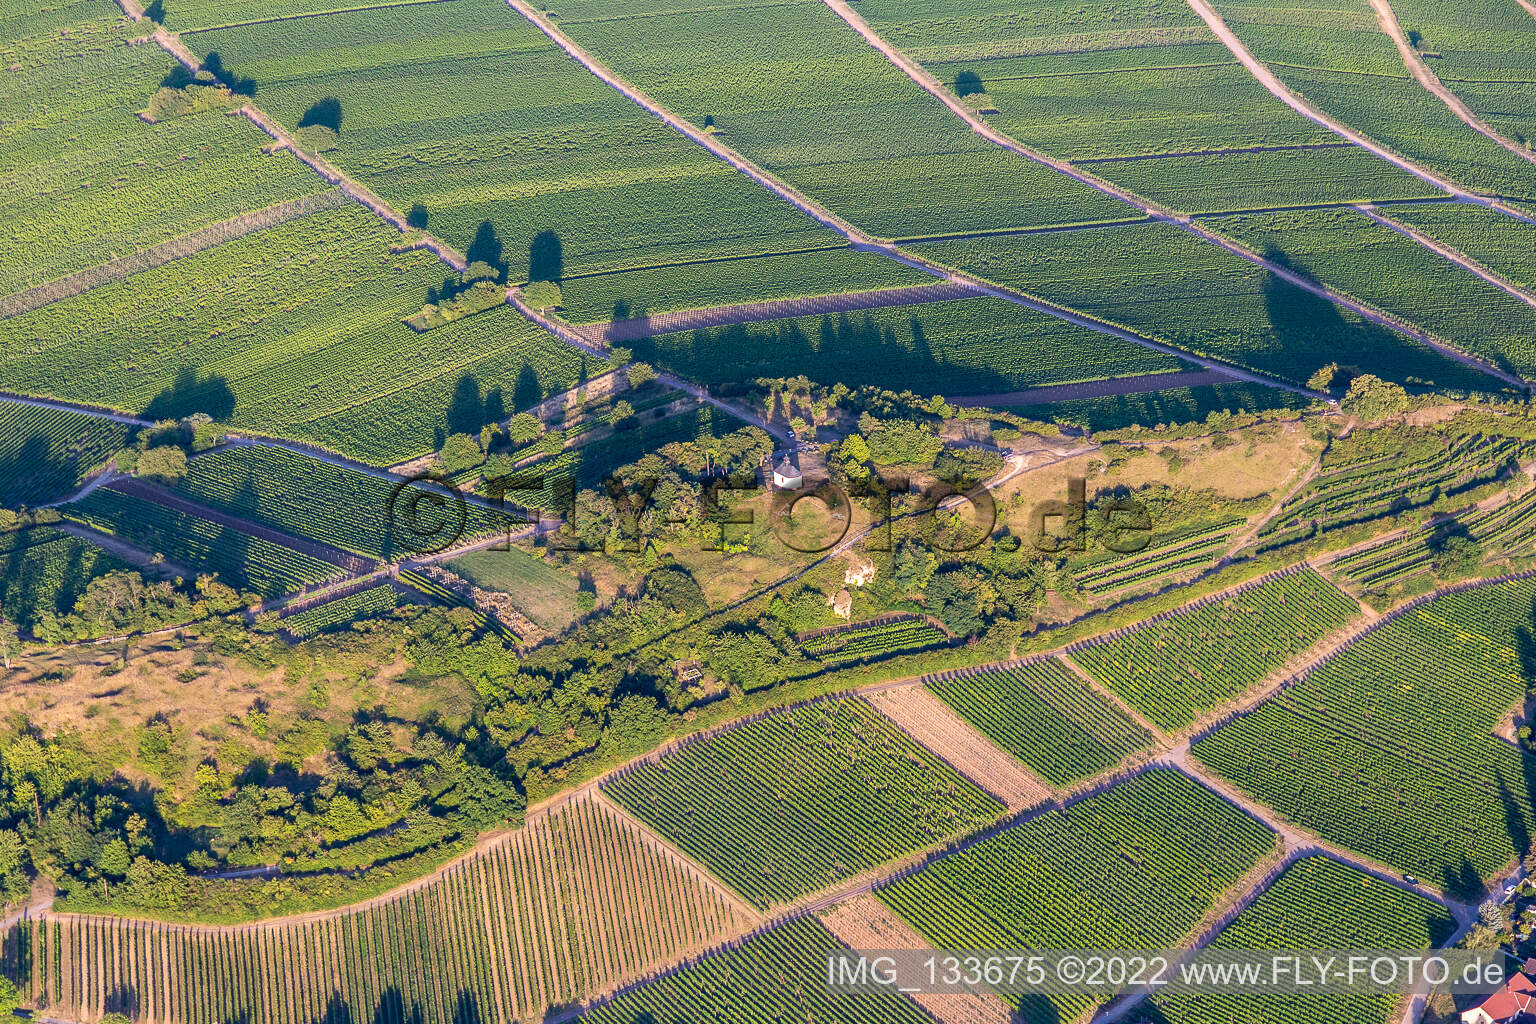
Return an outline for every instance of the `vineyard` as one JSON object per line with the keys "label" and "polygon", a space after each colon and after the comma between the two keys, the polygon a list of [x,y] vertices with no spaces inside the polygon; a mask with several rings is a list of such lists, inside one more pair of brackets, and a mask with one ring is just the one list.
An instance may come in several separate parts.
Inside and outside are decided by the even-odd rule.
{"label": "vineyard", "polygon": [[[211,110],[152,125],[136,117],[177,62],[158,47],[127,44],[143,32],[125,21],[116,5],[100,2],[66,7],[45,23],[16,22],[8,8],[4,20],[4,63],[10,70],[0,81],[0,107],[8,111],[5,151],[0,173],[0,296],[98,265],[215,222],[325,189],[328,184],[292,157],[261,155],[266,137],[248,121]],[[41,4],[28,4],[28,14],[35,15]]]}
{"label": "vineyard", "polygon": [[1485,555],[1500,557],[1528,554],[1536,537],[1536,490],[1491,510],[1476,509],[1375,546],[1338,558],[1333,565],[1341,574],[1366,590],[1378,590],[1398,584],[1431,570],[1439,547],[1445,538],[1462,534],[1481,547]]}
{"label": "vineyard", "polygon": [[397,606],[398,596],[393,586],[386,584],[365,589],[282,618],[282,628],[296,638],[307,638],[329,630],[345,626],[357,620],[388,612]]}
{"label": "vineyard", "polygon": [[104,487],[61,510],[66,517],[115,536],[151,555],[160,555],[173,564],[198,573],[214,574],[229,585],[270,599],[338,578],[344,573],[339,566],[234,529]]}
{"label": "vineyard", "polygon": [[[869,259],[847,250],[800,260],[789,254],[839,245],[842,239],[676,133],[582,69],[502,0],[456,0],[446,3],[342,11],[291,23],[268,23],[193,34],[185,40],[198,54],[219,53],[226,66],[259,82],[261,107],[292,130],[320,100],[336,102],[337,143],[327,157],[402,212],[422,203],[429,230],[472,257],[505,266],[511,282],[529,279],[535,239],[552,260],[536,272],[560,277],[641,269],[698,260],[762,256],[781,258],[751,261],[771,280],[753,286],[759,296],[784,297],[812,289],[830,264],[839,276],[877,273]],[[682,273],[668,279],[662,297],[689,305],[713,301],[721,277],[707,272],[692,280]],[[649,307],[653,296],[618,285],[621,299]]]}
{"label": "vineyard", "polygon": [[[1319,855],[1298,860],[1211,942],[1212,950],[1430,949],[1441,944],[1454,930],[1455,922],[1440,904]],[[1220,995],[1174,996],[1154,1002],[1158,1014],[1166,1024],[1311,1024],[1325,1020],[1334,1024],[1383,1024],[1398,1019],[1400,998],[1392,995]]]}
{"label": "vineyard", "polygon": [[1153,737],[1053,657],[1000,669],[956,675],[929,683],[928,687],[978,730],[1051,783],[1061,786],[1104,772],[1150,744]]}
{"label": "vineyard", "polygon": [[1450,177],[1473,191],[1517,197],[1533,195],[1531,164],[1466,126],[1436,97],[1411,79],[1391,39],[1380,28],[1368,4],[1358,1],[1342,11],[1337,4],[1299,5],[1292,0],[1258,0],[1239,4],[1219,1],[1214,5],[1244,44],[1286,84],[1332,117],[1402,155]]}
{"label": "vineyard", "polygon": [[562,0],[548,5],[562,30],[614,71],[696,126],[710,117],[732,147],[811,198],[875,236],[890,238],[1046,224],[1088,223],[1135,215],[1131,208],[1083,184],[981,139],[821,4],[796,3],[754,8],[749,18],[731,6],[680,8],[655,0],[626,5],[619,17],[604,0]]}
{"label": "vineyard", "polygon": [[1387,213],[1392,219],[1411,226],[1458,250],[1527,292],[1536,291],[1536,224],[1527,223],[1484,207],[1460,203],[1393,206]]}
{"label": "vineyard", "polygon": [[1247,382],[1178,388],[1140,394],[1059,401],[1015,407],[1015,411],[1025,416],[1091,431],[1115,430],[1137,425],[1204,421],[1213,412],[1296,410],[1308,408],[1312,400],[1294,392]]}
{"label": "vineyard", "polygon": [[12,974],[48,1014],[93,1019],[105,1010],[125,1010],[145,1024],[304,1024],[318,1020],[510,1022],[540,1018],[546,1010],[592,996],[743,931],[753,922],[713,885],[632,826],[588,800],[576,802],[451,867],[442,876],[356,908],[314,918],[226,928],[205,928],[57,914],[25,922],[11,934],[23,953]]}
{"label": "vineyard", "polygon": [[911,389],[922,394],[989,394],[1051,384],[1180,370],[1180,360],[994,298],[971,298],[833,316],[803,317],[660,336],[633,343],[636,355],[708,385],[780,374],[787,365],[824,384],[854,379],[890,389]]}
{"label": "vineyard", "polygon": [[914,250],[930,259],[1091,315],[1160,342],[1301,384],[1327,362],[1346,362],[1388,380],[1417,379],[1451,387],[1484,387],[1486,376],[1277,279],[1254,264],[1167,223],[923,244]]}
{"label": "vineyard", "polygon": [[1244,521],[1239,519],[1199,525],[1152,537],[1146,548],[1133,554],[1121,555],[1112,552],[1084,563],[1073,575],[1074,581],[1087,592],[1096,597],[1124,590],[1162,583],[1181,573],[1211,564],[1225,549],[1228,542]]}
{"label": "vineyard", "polygon": [[[375,559],[394,560],[431,549],[434,538],[450,538],[458,518],[453,503],[439,511],[428,497],[413,507],[414,494],[442,494],[429,484],[397,491],[398,483],[270,445],[227,447],[189,460],[187,475],[175,488],[200,504],[303,538]],[[493,534],[506,529],[506,517],[481,504],[464,504],[462,539]]]}
{"label": "vineyard", "polygon": [[98,547],[48,527],[0,533],[0,612],[8,620],[30,630],[36,628],[41,617],[48,613],[62,615],[70,611],[91,580],[108,572],[127,567]]}
{"label": "vineyard", "polygon": [[1456,347],[1496,365],[1523,375],[1536,371],[1536,307],[1457,266],[1412,239],[1353,210],[1324,210],[1243,216],[1220,220],[1212,226],[1256,250],[1277,250],[1319,280],[1425,330]]}
{"label": "vineyard", "polygon": [[[577,383],[582,358],[505,306],[431,332],[429,343],[399,321],[419,309],[429,287],[442,283],[443,266],[420,251],[389,253],[399,236],[360,206],[351,205],[287,222],[0,322],[0,387],[126,409],[156,419],[203,412],[236,426],[315,440],[344,453],[391,464],[432,451],[450,431],[471,431]],[[460,396],[472,386],[475,409]]]}
{"label": "vineyard", "polygon": [[[1236,881],[1276,845],[1275,835],[1180,773],[1156,768],[1062,810],[1052,810],[879,890],[877,895],[940,949],[1166,949],[1178,943]],[[1053,996],[1051,1006],[1040,996],[1006,996],[1029,1019],[1075,1021],[1095,1002],[1088,994]]]}
{"label": "vineyard", "polygon": [[807,653],[827,664],[841,664],[875,659],[948,643],[951,638],[942,630],[922,618],[867,624],[856,624],[852,627],[828,632],[802,641],[801,646]]}
{"label": "vineyard", "polygon": [[1002,811],[1002,806],[907,737],[861,699],[825,701],[771,715],[682,747],[657,761],[642,764],[604,784],[604,791],[669,841],[704,864],[759,908],[782,904],[981,825]]}
{"label": "vineyard", "polygon": [[832,994],[825,983],[828,959],[845,948],[815,919],[801,918],[760,935],[736,947],[680,969],[580,1016],[583,1024],[693,1024],[700,1021],[730,1021],[734,1024],[778,1024],[786,1020],[848,1024],[928,1024],[931,1018],[903,996],[889,990],[870,994]]}
{"label": "vineyard", "polygon": [[1186,728],[1203,714],[1243,694],[1329,634],[1341,629],[1360,613],[1356,604],[1309,568],[1266,579],[1223,597],[1217,597],[1069,650],[1071,658],[1096,679],[1165,730]]}
{"label": "vineyard", "polygon": [[129,428],[100,417],[9,402],[0,400],[0,507],[11,508],[56,500],[67,495],[91,470],[99,466],[127,443]]}
{"label": "vineyard", "polygon": [[1194,746],[1196,757],[1293,821],[1335,842],[1470,897],[1525,849],[1533,829],[1528,769],[1516,747],[1493,736],[1495,726],[1523,701],[1532,652],[1529,625],[1536,598],[1536,584],[1525,580],[1476,586],[1408,609],[1332,658],[1295,686]]}
{"label": "vineyard", "polygon": [[1335,468],[1325,458],[1325,471],[1284,504],[1262,527],[1257,537],[1267,546],[1273,547],[1297,537],[1362,522],[1418,507],[1477,485],[1495,480],[1529,458],[1536,447],[1532,442],[1471,434],[1452,438],[1429,433],[1417,447],[1372,454]]}

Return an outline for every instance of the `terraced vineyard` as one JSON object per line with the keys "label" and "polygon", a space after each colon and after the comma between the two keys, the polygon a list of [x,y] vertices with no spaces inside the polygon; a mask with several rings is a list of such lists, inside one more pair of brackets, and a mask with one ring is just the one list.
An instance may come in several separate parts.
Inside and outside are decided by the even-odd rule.
{"label": "terraced vineyard", "polygon": [[157,46],[130,45],[129,40],[144,34],[106,0],[55,7],[40,17],[40,5],[12,6],[0,15],[8,72],[0,81],[0,106],[8,111],[4,157],[0,159],[0,295],[5,295],[94,266],[236,215],[323,190],[328,184],[290,156],[262,156],[266,138],[251,122],[213,110],[151,124],[137,118],[177,62]]}
{"label": "terraced vineyard", "polygon": [[90,581],[109,572],[127,568],[117,559],[98,547],[49,527],[35,527],[30,529],[0,533],[0,612],[9,621],[32,631],[46,614],[62,615],[70,612]]}
{"label": "terraced vineyard", "polygon": [[1261,581],[1224,597],[1213,598],[1112,635],[1107,639],[1071,647],[1069,656],[1091,675],[1162,728],[1172,730],[1188,727],[1201,715],[1241,695],[1329,634],[1345,627],[1359,612],[1356,604],[1308,567]]}
{"label": "terraced vineyard", "polygon": [[[121,919],[51,915],[10,930],[30,951],[18,973],[22,990],[52,1013],[90,1019],[129,1000],[139,1019],[215,1024],[237,1019],[262,1024],[344,1018],[355,1020],[536,1020],[550,1008],[591,996],[745,930],[751,923],[721,891],[645,835],[591,801],[580,801],[457,864],[440,877],[364,906],[307,920],[208,930]],[[115,964],[117,976],[95,970],[95,964]]]}
{"label": "terraced vineyard", "polygon": [[829,957],[844,949],[815,919],[802,918],[756,937],[742,945],[665,976],[580,1016],[588,1024],[632,1024],[641,1020],[658,1024],[687,1024],[702,1020],[728,1020],[745,1024],[774,1024],[785,1019],[786,1008],[792,1008],[799,1019],[854,1024],[926,1024],[931,1018],[903,996],[890,991],[867,995],[833,994],[815,978],[824,977]]}
{"label": "terraced vineyard", "polygon": [[1227,543],[1244,521],[1237,520],[1199,525],[1160,536],[1155,535],[1142,551],[1127,555],[1111,553],[1087,562],[1074,573],[1074,579],[1085,591],[1096,596],[1152,585],[1184,572],[1211,564],[1224,550]]}
{"label": "terraced vineyard", "polygon": [[878,658],[948,643],[951,639],[943,630],[922,619],[908,619],[893,622],[858,624],[851,628],[825,633],[802,641],[801,646],[807,653],[828,664],[839,664]]}
{"label": "terraced vineyard", "polygon": [[1385,379],[1430,381],[1446,387],[1490,387],[1497,382],[1404,337],[1368,323],[1322,299],[1272,277],[1261,268],[1170,224],[1156,224],[932,243],[915,246],[915,251],[930,259],[1086,313],[1168,345],[1302,384],[1320,367],[1331,362],[1349,363]]}
{"label": "terraced vineyard", "polygon": [[[1263,894],[1212,941],[1211,950],[1429,949],[1439,945],[1455,930],[1455,923],[1442,905],[1323,856],[1311,856],[1293,863]],[[1392,995],[1208,995],[1184,995],[1154,1000],[1158,1021],[1169,1024],[1309,1024],[1322,1020],[1344,1024],[1383,1024],[1398,1019],[1400,998]]]}
{"label": "terraced vineyard", "polygon": [[1476,509],[1384,543],[1366,548],[1340,558],[1333,564],[1346,578],[1368,590],[1390,587],[1430,570],[1446,538],[1463,534],[1480,546],[1486,555],[1503,556],[1529,553],[1536,536],[1536,492],[1531,492],[1491,510]]}
{"label": "terraced vineyard", "polygon": [[[1162,949],[1174,946],[1236,881],[1276,845],[1273,833],[1178,772],[1154,768],[1095,797],[1028,821],[878,891],[879,897],[940,949]],[[1005,997],[1028,1018],[1075,1020],[1096,1002],[1090,995]],[[1107,915],[1095,909],[1113,904],[1118,912]]]}
{"label": "terraced vineyard", "polygon": [[162,555],[167,561],[196,572],[213,574],[229,585],[270,599],[340,577],[344,570],[335,564],[210,521],[104,487],[61,510],[69,518],[118,537],[151,555]]}
{"label": "terraced vineyard", "polygon": [[445,496],[445,507],[437,508],[434,497],[443,495],[429,484],[399,490],[399,483],[269,445],[226,447],[189,461],[187,476],[175,488],[198,503],[292,535],[376,559],[393,560],[432,549],[450,538],[466,539],[493,534],[506,529],[507,518],[481,504],[464,503],[460,528],[458,506]]}
{"label": "terraced vineyard", "polygon": [[[1527,376],[1536,370],[1536,308],[1444,259],[1416,242],[1354,210],[1320,210],[1222,218],[1212,225],[1256,250],[1279,252],[1296,269],[1420,328],[1455,347],[1502,368]],[[1531,178],[1536,181],[1536,166],[1531,166]]]}
{"label": "terraced vineyard", "polygon": [[395,608],[398,602],[398,595],[393,585],[383,584],[348,595],[287,616],[282,619],[282,628],[295,637],[307,638],[329,630],[345,626],[356,620],[377,615]]}
{"label": "terraced vineyard", "polygon": [[0,400],[0,507],[12,508],[52,501],[67,495],[89,471],[103,464],[112,454],[124,447],[130,433],[129,428],[98,416],[44,408]]}
{"label": "terraced vineyard", "polygon": [[1298,824],[1316,831],[1325,838],[1469,897],[1526,848],[1533,822],[1527,769],[1517,748],[1493,736],[1494,726],[1525,698],[1531,610],[1536,606],[1536,584],[1525,580],[1483,585],[1434,600],[1395,617],[1262,706],[1194,746],[1195,757]]}
{"label": "terraced vineyard", "polygon": [[603,791],[683,851],[703,863],[756,906],[766,908],[833,885],[860,872],[977,827],[1002,811],[1003,806],[907,737],[861,699],[825,701],[772,715],[683,747],[655,762],[642,764],[604,784]]}
{"label": "terraced vineyard", "polygon": [[1103,772],[1150,745],[1153,737],[1054,657],[1013,667],[956,675],[926,685],[974,727],[1054,785],[1063,786]]}
{"label": "terraced vineyard", "polygon": [[[431,332],[429,345],[400,319],[419,310],[428,288],[442,283],[444,267],[427,253],[388,251],[399,236],[361,207],[350,206],[300,218],[0,322],[0,387],[124,409],[154,419],[204,412],[239,427],[309,439],[360,459],[389,465],[435,450],[445,434],[479,427],[577,384],[582,358],[505,306]],[[472,404],[460,393],[473,389]]]}
{"label": "terraced vineyard", "polygon": [[1179,360],[994,298],[973,298],[831,316],[797,318],[660,336],[633,343],[637,356],[709,385],[775,375],[782,366],[791,366],[824,385],[854,379],[889,388],[962,395],[1006,392],[1035,386],[1179,370]]}

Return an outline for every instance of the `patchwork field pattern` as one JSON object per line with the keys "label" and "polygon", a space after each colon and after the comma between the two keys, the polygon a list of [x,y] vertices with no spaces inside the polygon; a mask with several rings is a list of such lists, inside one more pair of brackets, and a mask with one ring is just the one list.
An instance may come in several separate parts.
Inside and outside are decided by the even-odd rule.
{"label": "patchwork field pattern", "polygon": [[1477,586],[1412,608],[1377,629],[1262,706],[1195,745],[1194,756],[1289,819],[1334,842],[1470,897],[1525,849],[1532,834],[1530,771],[1516,747],[1493,736],[1494,726],[1524,700],[1532,653],[1529,623],[1536,600],[1536,583],[1523,580]]}
{"label": "patchwork field pattern", "polygon": [[1384,211],[1390,218],[1418,229],[1464,254],[1517,287],[1536,294],[1536,224],[1526,223],[1485,207],[1462,203],[1396,205]]}
{"label": "patchwork field pattern", "polygon": [[1224,597],[1214,598],[1116,634],[1105,640],[1074,647],[1069,655],[1093,677],[1165,730],[1185,728],[1206,712],[1243,694],[1283,665],[1359,615],[1357,605],[1309,568],[1270,578]]}
{"label": "patchwork field pattern", "polygon": [[[1275,846],[1275,835],[1180,773],[1155,768],[1090,799],[1042,815],[932,865],[876,893],[936,947],[944,949],[1160,949],[1173,947],[1238,879]],[[1089,994],[1004,996],[1030,1020],[1074,1020],[1096,1003]],[[1093,910],[1110,902],[1120,909],[1110,916]]]}
{"label": "patchwork field pattern", "polygon": [[781,904],[985,823],[1004,807],[914,742],[861,699],[821,702],[772,715],[685,746],[653,763],[642,764],[604,784],[604,792],[689,855],[699,860],[759,908]]}

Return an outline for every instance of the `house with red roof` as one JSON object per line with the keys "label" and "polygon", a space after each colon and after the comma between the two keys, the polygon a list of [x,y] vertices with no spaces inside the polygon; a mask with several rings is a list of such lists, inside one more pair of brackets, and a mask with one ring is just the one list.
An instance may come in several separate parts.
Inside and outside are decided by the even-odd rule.
{"label": "house with red roof", "polygon": [[1490,995],[1479,1005],[1463,1011],[1461,1017],[1463,1024],[1536,1024],[1536,980],[1524,973],[1517,973],[1507,980],[1504,987]]}

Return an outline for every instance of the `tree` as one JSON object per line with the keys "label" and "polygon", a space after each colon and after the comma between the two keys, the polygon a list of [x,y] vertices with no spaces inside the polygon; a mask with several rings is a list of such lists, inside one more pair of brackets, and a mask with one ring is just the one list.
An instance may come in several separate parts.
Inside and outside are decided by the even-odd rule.
{"label": "tree", "polygon": [[428,223],[429,215],[427,208],[419,202],[413,204],[406,217],[406,222],[409,227],[417,229],[425,229]]}
{"label": "tree", "polygon": [[511,418],[508,427],[508,437],[512,444],[519,445],[526,444],[537,438],[544,428],[539,420],[532,413],[522,412]]}
{"label": "tree", "polygon": [[150,476],[169,481],[184,478],[187,473],[187,454],[178,446],[166,445],[149,449],[140,455],[137,462],[137,473],[142,476]]}
{"label": "tree", "polygon": [[631,388],[638,388],[655,380],[657,375],[653,366],[644,362],[636,362],[631,364],[627,372],[627,379]]}
{"label": "tree", "polygon": [[1343,411],[1364,421],[1373,422],[1385,419],[1403,412],[1407,408],[1408,400],[1406,392],[1400,385],[1384,381],[1373,375],[1366,374],[1355,378],[1350,384],[1347,392],[1340,404]]}
{"label": "tree", "polygon": [[1339,366],[1337,362],[1331,362],[1317,370],[1308,380],[1306,386],[1310,389],[1317,391],[1327,391],[1333,383],[1339,371]]}
{"label": "tree", "polygon": [[560,287],[552,282],[546,281],[538,281],[528,284],[522,291],[524,301],[535,310],[542,311],[558,308],[562,305],[563,297]]}
{"label": "tree", "polygon": [[610,369],[616,370],[631,362],[634,353],[631,349],[619,346],[614,346],[609,350],[608,365]]}
{"label": "tree", "polygon": [[955,93],[962,98],[967,96],[985,93],[985,88],[979,75],[973,71],[964,71],[957,75],[955,83]]}
{"label": "tree", "polygon": [[607,417],[609,424],[616,427],[633,417],[635,413],[633,406],[627,401],[620,400],[616,402]]}
{"label": "tree", "polygon": [[18,648],[19,642],[17,626],[0,614],[0,658],[2,658],[7,672],[12,668],[11,657],[13,649]]}
{"label": "tree", "polygon": [[21,1005],[22,1000],[21,995],[9,978],[0,977],[0,1017],[11,1017],[16,1009]]}
{"label": "tree", "polygon": [[484,454],[477,439],[469,434],[457,433],[448,437],[441,452],[441,458],[444,470],[451,474],[461,472],[479,465],[484,461]]}

